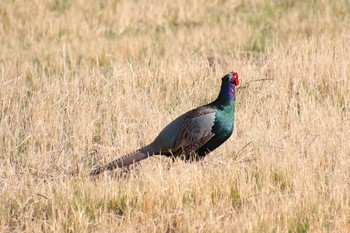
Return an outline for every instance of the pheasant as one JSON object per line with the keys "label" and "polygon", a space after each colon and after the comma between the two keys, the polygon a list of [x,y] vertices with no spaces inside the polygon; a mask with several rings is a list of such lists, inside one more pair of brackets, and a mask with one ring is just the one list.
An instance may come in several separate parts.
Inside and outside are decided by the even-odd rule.
{"label": "pheasant", "polygon": [[133,152],[122,157],[118,158],[103,166],[99,166],[90,172],[91,177],[97,175],[105,171],[110,171],[116,168],[126,168],[135,163],[154,155],[162,155],[175,158],[180,157],[186,161],[199,160],[204,158],[206,154],[214,150],[227,140],[232,134],[234,127],[235,101],[236,100],[235,91],[235,87],[239,85],[238,73],[234,72],[230,72],[223,77],[220,91],[216,100],[210,103],[187,112],[177,118],[165,127],[159,134],[152,143]]}

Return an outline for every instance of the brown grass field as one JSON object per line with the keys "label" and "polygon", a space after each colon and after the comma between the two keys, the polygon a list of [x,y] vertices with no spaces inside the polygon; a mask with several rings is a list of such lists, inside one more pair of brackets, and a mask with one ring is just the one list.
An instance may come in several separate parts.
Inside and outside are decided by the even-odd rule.
{"label": "brown grass field", "polygon": [[[269,1],[184,0],[172,1],[153,0],[77,1],[62,0],[42,1],[17,1],[3,0],[0,6],[0,232],[350,232],[350,1],[303,0]],[[187,163],[156,156],[143,162],[122,179],[110,172],[92,180],[88,174],[91,168],[123,155],[151,142],[165,125],[186,111],[211,101],[217,96],[222,76],[232,70],[239,72],[241,84],[237,92],[235,131],[229,140],[201,162]]]}

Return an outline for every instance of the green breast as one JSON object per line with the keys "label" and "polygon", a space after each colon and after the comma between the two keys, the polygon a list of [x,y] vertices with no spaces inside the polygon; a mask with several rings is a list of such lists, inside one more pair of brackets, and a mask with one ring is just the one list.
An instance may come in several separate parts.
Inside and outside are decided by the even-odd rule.
{"label": "green breast", "polygon": [[231,135],[234,128],[234,118],[235,106],[234,102],[233,102],[228,105],[224,105],[219,107],[219,109],[216,114],[215,125],[214,123],[213,132],[217,135],[222,135],[222,137],[228,136],[229,137]]}

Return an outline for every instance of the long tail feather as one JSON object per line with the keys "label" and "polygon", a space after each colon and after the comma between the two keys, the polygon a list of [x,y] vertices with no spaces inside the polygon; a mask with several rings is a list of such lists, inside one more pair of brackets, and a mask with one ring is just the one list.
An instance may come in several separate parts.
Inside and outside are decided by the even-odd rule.
{"label": "long tail feather", "polygon": [[100,166],[96,168],[90,172],[90,176],[95,176],[106,171],[111,171],[117,168],[127,168],[134,163],[138,162],[147,158],[153,155],[153,151],[151,151],[149,146],[146,146],[136,151],[119,158],[116,159],[103,166]]}

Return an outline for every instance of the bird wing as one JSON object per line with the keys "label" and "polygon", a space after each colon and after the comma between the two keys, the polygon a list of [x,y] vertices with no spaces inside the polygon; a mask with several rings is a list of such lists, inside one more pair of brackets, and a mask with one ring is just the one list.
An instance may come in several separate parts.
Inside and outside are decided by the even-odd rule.
{"label": "bird wing", "polygon": [[173,147],[172,153],[176,156],[182,153],[187,154],[197,150],[210,140],[215,135],[212,131],[212,127],[214,126],[215,119],[216,109],[206,108],[200,108],[202,109],[197,109],[189,112],[186,117],[181,126],[179,134],[175,142],[174,149]]}

